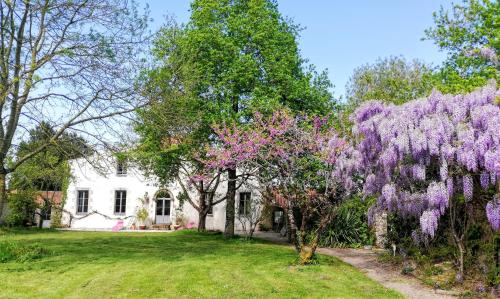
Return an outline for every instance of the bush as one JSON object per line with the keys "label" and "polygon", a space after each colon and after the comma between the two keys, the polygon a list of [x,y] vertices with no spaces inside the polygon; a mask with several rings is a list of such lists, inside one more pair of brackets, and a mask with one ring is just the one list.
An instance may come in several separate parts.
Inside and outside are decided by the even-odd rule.
{"label": "bush", "polygon": [[34,217],[35,211],[38,206],[35,200],[35,194],[33,191],[29,191],[21,190],[16,193],[12,193],[8,195],[8,208],[9,212],[5,220],[6,224],[10,226],[26,226],[34,224]]}
{"label": "bush", "polygon": [[180,227],[185,227],[187,225],[188,221],[187,217],[182,213],[177,213],[175,218],[175,222],[176,224],[182,226]]}
{"label": "bush", "polygon": [[[395,243],[398,249],[397,254],[404,260],[410,260],[416,262],[417,268],[416,275],[430,285],[438,284],[442,288],[447,288],[455,284],[457,249],[450,231],[450,216],[447,212],[442,218],[434,238],[420,239],[420,243],[415,243],[411,236],[412,231],[419,228],[419,218],[405,218],[389,213],[388,222],[388,245]],[[466,285],[482,284],[488,287],[493,288],[500,283],[500,269],[497,265],[497,260],[500,253],[500,233],[494,233],[482,209],[468,209],[469,224],[465,228],[464,238],[466,251],[465,260],[465,281]]]}
{"label": "bush", "polygon": [[44,248],[39,244],[37,243],[29,245],[25,245],[17,243],[11,242],[6,243],[0,243],[0,263],[3,263],[11,261],[26,262],[41,258],[49,254],[49,251]]}
{"label": "bush", "polygon": [[323,234],[320,241],[320,246],[331,247],[360,247],[364,245],[372,245],[375,238],[373,232],[368,226],[367,215],[368,208],[372,205],[372,200],[363,200],[358,197],[354,197],[341,204],[337,215]]}
{"label": "bush", "polygon": [[51,217],[51,228],[61,228],[63,227],[62,220],[62,211],[61,207],[64,205],[62,203],[61,205],[56,207],[56,209],[52,209],[53,213]]}

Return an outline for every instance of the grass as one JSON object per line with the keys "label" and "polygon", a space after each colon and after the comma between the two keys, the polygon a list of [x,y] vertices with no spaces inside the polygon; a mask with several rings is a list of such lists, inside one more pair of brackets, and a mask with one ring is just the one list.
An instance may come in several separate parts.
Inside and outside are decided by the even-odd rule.
{"label": "grass", "polygon": [[225,240],[219,234],[201,234],[189,231],[144,234],[140,233],[72,232],[28,230],[0,230],[0,244],[7,244],[11,247],[24,247],[43,248],[43,254],[28,260],[11,259],[0,263],[0,298],[192,298],[402,298],[399,294],[383,287],[365,276],[354,268],[334,258],[320,255],[318,265],[306,266],[295,266],[296,253],[288,247],[257,241],[250,242],[239,239]]}

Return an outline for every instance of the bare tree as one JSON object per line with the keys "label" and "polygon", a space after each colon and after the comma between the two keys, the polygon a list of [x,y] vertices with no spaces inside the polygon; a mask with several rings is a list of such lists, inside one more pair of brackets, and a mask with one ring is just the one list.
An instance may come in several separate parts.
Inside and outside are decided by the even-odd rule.
{"label": "bare tree", "polygon": [[[222,172],[219,171],[212,173],[199,174],[187,165],[181,164],[178,171],[176,178],[177,183],[180,185],[183,191],[183,196],[198,213],[199,217],[198,224],[198,231],[206,231],[206,218],[215,205],[219,204],[226,199],[226,196],[218,196],[217,191],[221,182]],[[195,191],[195,195],[192,195],[192,191]]]}
{"label": "bare tree", "polygon": [[[210,170],[202,166],[196,167],[186,161],[184,163],[178,164],[178,170],[175,176],[175,180],[180,186],[183,192],[184,199],[188,201],[191,206],[197,211],[199,216],[198,227],[198,231],[206,231],[206,218],[215,205],[227,200],[227,192],[223,192],[226,194],[221,194],[219,187],[227,182],[227,177],[222,169]],[[245,173],[237,175],[238,180],[235,190],[239,190],[243,185],[247,185],[249,180],[249,175]]]}
{"label": "bare tree", "polygon": [[[6,176],[23,163],[36,155],[44,149],[55,144],[66,130],[86,134],[97,143],[108,139],[124,121],[120,116],[127,118],[137,108],[146,104],[136,91],[136,77],[146,59],[142,53],[147,47],[147,13],[141,15],[134,4],[120,0],[0,0],[0,151],[0,216],[6,197]],[[44,120],[56,129],[53,136],[34,150],[9,162],[18,142],[23,139],[23,135]]]}
{"label": "bare tree", "polygon": [[[253,195],[249,197],[249,201],[245,203],[245,207],[239,207],[238,212],[236,218],[240,222],[242,229],[244,235],[246,239],[252,239],[255,231],[258,225],[262,219],[262,212],[264,204],[263,196],[252,194]],[[256,190],[255,188],[251,190]]]}

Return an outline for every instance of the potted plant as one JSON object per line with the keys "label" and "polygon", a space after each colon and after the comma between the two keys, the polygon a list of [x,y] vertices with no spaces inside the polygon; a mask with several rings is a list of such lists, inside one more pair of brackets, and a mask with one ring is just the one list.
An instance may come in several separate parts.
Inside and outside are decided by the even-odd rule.
{"label": "potted plant", "polygon": [[175,225],[170,226],[175,230],[177,230],[186,226],[187,222],[187,218],[186,217],[182,212],[177,212],[179,213],[176,213],[175,221]]}
{"label": "potted plant", "polygon": [[142,207],[137,212],[136,217],[139,223],[139,227],[142,231],[143,230],[146,228],[146,221],[149,215],[149,214],[146,208]]}

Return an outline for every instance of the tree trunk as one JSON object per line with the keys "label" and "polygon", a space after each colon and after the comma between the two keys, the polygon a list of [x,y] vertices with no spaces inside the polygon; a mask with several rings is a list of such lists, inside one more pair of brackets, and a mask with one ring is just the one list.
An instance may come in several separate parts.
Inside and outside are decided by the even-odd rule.
{"label": "tree trunk", "polygon": [[43,220],[42,216],[43,212],[40,212],[38,215],[38,222],[37,224],[39,229],[43,228]]}
{"label": "tree trunk", "polygon": [[4,173],[0,173],[0,222],[1,224],[3,214],[4,212],[4,207],[6,206],[7,200],[6,180],[6,176]]}
{"label": "tree trunk", "polygon": [[[463,282],[464,274],[464,265],[465,245],[463,241],[464,235],[466,233],[459,235],[457,231],[455,226],[456,216],[458,212],[458,208],[455,205],[454,201],[450,200],[450,227],[453,239],[458,250],[458,272],[456,278],[455,277],[456,282]],[[464,232],[467,230],[464,228]]]}
{"label": "tree trunk", "polygon": [[496,269],[496,275],[500,275],[500,238],[497,238],[495,244],[495,255]]}
{"label": "tree trunk", "polygon": [[317,234],[309,245],[305,242],[303,242],[301,248],[300,246],[300,251],[299,255],[300,259],[300,264],[303,265],[311,264],[315,255],[315,254],[317,247],[319,238]]}
{"label": "tree trunk", "polygon": [[457,242],[458,247],[459,251],[459,277],[460,275],[459,279],[456,279],[460,282],[464,281],[463,280],[464,274],[464,259],[465,249],[463,244],[461,243],[463,242]]}
{"label": "tree trunk", "polygon": [[230,238],[234,237],[235,213],[235,208],[236,186],[236,170],[228,169],[228,183],[226,203],[226,214],[225,225],[224,238]]}
{"label": "tree trunk", "polygon": [[461,238],[458,237],[457,233],[453,230],[453,235],[456,245],[458,249],[458,273],[456,279],[457,282],[462,282],[464,277],[464,263],[465,247],[463,242]]}
{"label": "tree trunk", "polygon": [[[228,183],[226,203],[226,214],[224,236],[226,238],[230,238],[234,237],[235,215],[235,208],[236,186],[236,180],[237,178],[236,169],[228,169]],[[231,98],[233,114],[237,114],[239,110],[238,104],[239,100],[237,96],[234,96]]]}
{"label": "tree trunk", "polygon": [[293,209],[291,208],[287,208],[286,211],[288,222],[288,241],[294,245],[297,252],[300,252],[300,246],[297,237],[297,228],[295,220],[293,213]]}
{"label": "tree trunk", "polygon": [[204,210],[199,212],[198,230],[198,232],[202,232],[206,231],[206,218],[207,214]]}

